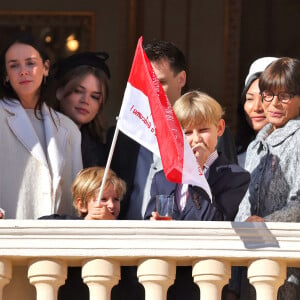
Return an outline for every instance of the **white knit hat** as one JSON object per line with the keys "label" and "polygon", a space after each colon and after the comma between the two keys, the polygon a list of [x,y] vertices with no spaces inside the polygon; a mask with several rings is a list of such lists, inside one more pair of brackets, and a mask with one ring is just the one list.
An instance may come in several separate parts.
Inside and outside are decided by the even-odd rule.
{"label": "white knit hat", "polygon": [[270,64],[274,61],[278,59],[279,58],[273,57],[263,57],[256,60],[252,63],[250,67],[249,72],[245,80],[245,85],[246,85],[249,78],[254,74],[259,72],[263,72],[267,67]]}

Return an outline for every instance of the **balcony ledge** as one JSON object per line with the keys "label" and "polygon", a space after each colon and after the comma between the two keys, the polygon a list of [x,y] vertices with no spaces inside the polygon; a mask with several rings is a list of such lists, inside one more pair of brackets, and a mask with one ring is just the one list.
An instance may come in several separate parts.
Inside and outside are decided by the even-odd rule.
{"label": "balcony ledge", "polygon": [[18,263],[22,264],[29,259],[39,257],[46,257],[61,258],[67,261],[69,265],[80,265],[83,258],[89,257],[116,258],[122,266],[136,264],[138,259],[151,258],[176,258],[177,265],[190,265],[196,260],[204,258],[221,258],[225,260],[232,261],[232,265],[246,265],[249,258],[260,258],[279,259],[286,262],[287,266],[298,266],[297,262],[300,257],[300,223],[257,223],[182,221],[93,221],[72,220],[0,220],[0,257],[13,259],[14,264]]}

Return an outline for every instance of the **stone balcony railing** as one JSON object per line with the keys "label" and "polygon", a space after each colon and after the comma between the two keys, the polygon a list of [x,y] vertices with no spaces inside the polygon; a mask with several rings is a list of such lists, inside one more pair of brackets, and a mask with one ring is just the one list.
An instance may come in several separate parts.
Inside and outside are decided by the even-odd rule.
{"label": "stone balcony railing", "polygon": [[272,300],[276,298],[278,288],[283,282],[286,276],[286,267],[299,266],[300,258],[300,223],[250,223],[171,221],[97,221],[34,220],[0,220],[0,299],[7,300],[52,300],[56,299],[59,286],[64,284],[68,266],[82,266],[82,280],[89,286],[90,300],[103,300],[110,299],[111,288],[118,283],[120,276],[120,266],[136,265],[138,281],[145,287],[145,300],[165,300],[168,287],[173,284],[177,266],[190,265],[195,283],[199,286],[202,300],[217,300],[221,298],[221,290],[231,276],[231,266],[238,265],[248,266],[248,278],[255,288],[258,300]]}

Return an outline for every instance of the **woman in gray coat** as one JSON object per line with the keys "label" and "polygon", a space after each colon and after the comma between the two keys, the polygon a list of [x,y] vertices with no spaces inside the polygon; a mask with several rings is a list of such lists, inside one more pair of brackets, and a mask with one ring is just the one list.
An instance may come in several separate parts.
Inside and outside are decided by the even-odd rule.
{"label": "woman in gray coat", "polygon": [[[268,221],[277,222],[300,222],[300,182],[299,178],[300,170],[300,120],[299,116],[300,104],[300,60],[284,57],[272,63],[262,74],[259,81],[259,86],[263,101],[263,105],[266,117],[269,123],[257,134],[256,138],[249,146],[247,150],[245,167],[251,174],[251,181],[247,192],[241,203],[235,221],[262,222]],[[279,290],[279,299],[300,299],[300,271],[293,269],[289,269],[286,283]]]}

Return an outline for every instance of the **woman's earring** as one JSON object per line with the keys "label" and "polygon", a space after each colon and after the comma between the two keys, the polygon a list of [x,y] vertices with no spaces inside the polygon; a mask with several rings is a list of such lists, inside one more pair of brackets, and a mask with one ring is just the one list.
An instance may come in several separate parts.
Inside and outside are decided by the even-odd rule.
{"label": "woman's earring", "polygon": [[43,76],[43,84],[46,85],[47,79],[47,77],[45,76]]}

